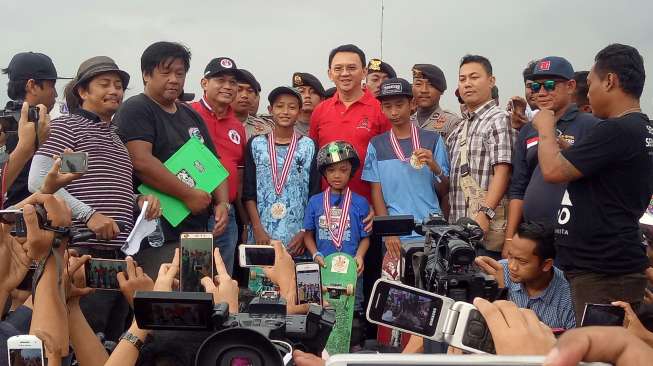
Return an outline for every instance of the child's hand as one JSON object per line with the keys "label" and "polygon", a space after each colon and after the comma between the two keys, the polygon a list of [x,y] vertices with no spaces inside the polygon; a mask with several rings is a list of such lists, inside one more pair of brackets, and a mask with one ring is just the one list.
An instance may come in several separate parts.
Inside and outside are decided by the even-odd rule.
{"label": "child's hand", "polygon": [[314,258],[314,262],[318,263],[320,266],[320,267],[324,268],[326,267],[323,256],[322,255],[318,255]]}
{"label": "child's hand", "polygon": [[364,267],[364,262],[362,256],[356,255],[354,258],[356,262],[357,268],[357,275],[359,276],[363,273]]}
{"label": "child's hand", "polygon": [[270,244],[270,242],[271,238],[262,226],[257,226],[259,227],[254,226],[253,229],[254,238],[256,242],[256,244]]}

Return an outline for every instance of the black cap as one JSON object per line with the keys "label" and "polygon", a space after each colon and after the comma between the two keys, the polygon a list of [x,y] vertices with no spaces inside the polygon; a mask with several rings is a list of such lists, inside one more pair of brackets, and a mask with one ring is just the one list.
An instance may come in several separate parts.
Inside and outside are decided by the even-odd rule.
{"label": "black cap", "polygon": [[411,84],[406,80],[402,78],[391,78],[383,81],[380,87],[379,96],[378,94],[377,99],[382,100],[389,97],[398,96],[404,96],[410,99],[413,97],[412,88]]}
{"label": "black cap", "polygon": [[336,87],[332,87],[325,90],[325,98],[330,98],[334,96],[337,90]]}
{"label": "black cap", "polygon": [[229,73],[233,74],[236,78],[240,78],[241,71],[237,67],[235,63],[231,58],[225,57],[220,57],[212,59],[205,68],[204,74],[204,78],[209,78],[224,73]]}
{"label": "black cap", "polygon": [[321,97],[325,97],[325,91],[320,81],[313,75],[309,73],[295,72],[293,75],[292,87],[308,86],[312,87]]}
{"label": "black cap", "polygon": [[255,90],[257,94],[261,92],[261,86],[252,73],[247,70],[243,69],[240,69],[240,75],[235,76],[239,82],[248,84]]}
{"label": "black cap", "polygon": [[382,72],[387,74],[388,78],[395,78],[398,76],[392,66],[387,63],[381,60],[372,58],[367,65],[368,73],[369,74],[377,72]]}
{"label": "black cap", "polygon": [[98,56],[85,60],[79,67],[72,87],[73,91],[79,84],[92,78],[100,74],[108,72],[114,72],[118,74],[122,81],[123,89],[126,89],[129,83],[130,77],[128,73],[120,69],[114,61],[114,60],[106,56]]}
{"label": "black cap", "polygon": [[290,95],[296,97],[300,106],[301,106],[302,102],[302,97],[298,90],[292,87],[285,86],[281,86],[272,90],[268,96],[269,105],[273,105],[275,100],[281,95]]}
{"label": "black cap", "polygon": [[572,66],[569,61],[562,57],[550,56],[539,60],[535,66],[532,77],[534,78],[548,77],[552,76],[562,78],[566,80],[571,80],[574,76],[574,71]]}
{"label": "black cap", "polygon": [[428,80],[430,84],[442,93],[447,89],[446,79],[442,70],[438,67],[434,65],[430,64],[415,64],[412,69],[413,79],[418,78],[422,78]]}
{"label": "black cap", "polygon": [[14,55],[7,68],[8,77],[10,81],[27,80],[44,80],[71,79],[58,77],[56,69],[50,57],[42,53],[26,52],[25,52]]}

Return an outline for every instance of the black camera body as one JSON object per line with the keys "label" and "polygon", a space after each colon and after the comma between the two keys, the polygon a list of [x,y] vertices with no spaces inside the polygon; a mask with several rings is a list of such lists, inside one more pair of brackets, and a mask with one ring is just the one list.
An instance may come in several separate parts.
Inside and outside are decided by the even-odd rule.
{"label": "black camera body", "polygon": [[227,303],[213,304],[212,295],[207,293],[183,292],[137,292],[134,298],[134,312],[137,323],[141,329],[164,330],[185,330],[210,331],[215,332],[206,338],[196,353],[195,365],[216,365],[217,360],[227,361],[226,366],[237,360],[244,360],[253,365],[281,365],[283,355],[290,352],[289,347],[320,355],[335,323],[335,311],[312,304],[307,315],[286,315],[286,301],[274,291],[267,291],[251,300],[248,306],[248,311],[231,315]]}
{"label": "black camera body", "polygon": [[[23,102],[24,101],[19,100],[17,101],[11,101],[7,102],[4,110],[0,110],[0,124],[4,132],[16,132],[18,127],[18,122],[20,118]],[[28,122],[38,123],[39,117],[39,111],[37,107],[29,107],[28,112]]]}
{"label": "black camera body", "polygon": [[472,302],[475,297],[481,297],[494,301],[498,295],[498,285],[495,279],[482,272],[474,263],[476,255],[476,248],[480,246],[484,233],[477,223],[470,219],[464,217],[451,226],[440,214],[432,214],[421,223],[414,223],[412,216],[385,216],[375,220],[373,229],[375,233],[383,235],[406,235],[414,230],[425,237],[423,243],[411,243],[402,245],[402,262],[401,281],[407,285],[416,287],[448,297],[458,301]]}

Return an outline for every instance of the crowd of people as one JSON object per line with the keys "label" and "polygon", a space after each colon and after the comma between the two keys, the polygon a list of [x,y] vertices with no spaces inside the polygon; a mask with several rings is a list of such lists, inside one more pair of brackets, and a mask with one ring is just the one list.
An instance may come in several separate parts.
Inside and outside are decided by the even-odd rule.
{"label": "crowd of people", "polygon": [[[232,278],[238,242],[275,245],[275,266],[262,270],[278,287],[290,314],[307,313],[309,304],[298,304],[294,262],[313,261],[323,266],[328,255],[340,252],[353,256],[358,273],[355,311],[363,320],[364,286],[384,252],[399,260],[403,245],[424,239],[417,233],[383,237],[381,247],[376,249],[372,221],[376,216],[411,215],[419,222],[436,212],[452,223],[470,217],[485,233],[475,263],[506,289],[508,301],[474,300],[493,334],[497,354],[549,355],[550,364],[570,365],[582,359],[612,361],[619,365],[645,364],[653,358],[653,328],[647,312],[653,300],[653,257],[640,223],[653,196],[653,126],[639,106],[645,80],[644,59],[632,45],[612,44],[597,52],[591,71],[577,71],[565,57],[550,56],[530,61],[523,70],[524,95],[510,98],[501,106],[491,61],[480,55],[465,55],[460,61],[455,91],[461,111],[442,110],[439,99],[448,89],[444,72],[433,64],[414,64],[411,80],[401,79],[387,61],[367,58],[359,47],[349,44],[336,47],[328,54],[328,74],[335,87],[329,92],[314,75],[302,71],[289,75],[290,86],[276,86],[268,96],[268,113],[258,115],[261,87],[252,72],[237,67],[234,59],[223,56],[208,61],[201,82],[203,93],[196,102],[183,91],[191,60],[190,50],[180,43],[157,42],[147,46],[140,59],[144,92],[122,101],[131,76],[105,55],[84,60],[64,91],[68,112],[50,121],[48,114],[55,105],[58,75],[52,60],[45,54],[26,52],[15,55],[6,69],[9,99],[24,102],[15,133],[4,123],[2,151],[2,208],[22,208],[28,230],[26,238],[10,236],[11,222],[2,222],[0,250],[0,297],[12,304],[0,327],[0,336],[31,333],[43,340],[50,365],[70,362],[71,347],[79,365],[153,365],[159,362],[190,363],[174,346],[148,347],[150,333],[131,320],[134,291],[171,291],[177,286],[180,267],[179,239],[183,232],[213,232],[217,278],[202,277],[202,287],[233,313],[238,312],[238,283]],[[230,175],[211,192],[205,192],[163,164],[191,139],[197,139],[216,156]],[[115,276],[121,291],[93,291],[87,287],[82,268],[90,258],[126,259],[127,269]],[[148,245],[146,239],[132,259],[120,251],[142,207],[147,201],[146,219],[159,219],[165,242],[160,246]],[[625,308],[626,327],[577,329],[586,303],[611,304]],[[141,184],[181,202],[191,213],[176,226],[161,217],[163,209],[158,196],[138,194]],[[60,172],[62,153],[87,152],[89,169],[83,174]],[[91,230],[96,236],[67,249],[70,236],[64,228]],[[414,335],[403,351],[408,353],[435,352],[429,343]],[[17,290],[33,261],[40,265],[31,292]],[[296,351],[296,365],[321,365],[322,358]],[[94,334],[101,333],[118,344],[110,356]],[[39,226],[34,205],[46,208],[48,227]],[[569,331],[556,343],[551,327]],[[27,118],[31,107],[38,108],[38,122]],[[155,336],[154,346],[164,344],[165,335]],[[361,349],[363,338],[351,347]]]}

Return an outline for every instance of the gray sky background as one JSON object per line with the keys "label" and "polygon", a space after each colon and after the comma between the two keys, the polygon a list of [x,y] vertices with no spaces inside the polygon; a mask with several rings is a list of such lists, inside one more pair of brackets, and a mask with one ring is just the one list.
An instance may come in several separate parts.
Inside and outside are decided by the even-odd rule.
{"label": "gray sky background", "polygon": [[[296,71],[310,72],[321,79],[326,88],[332,86],[326,74],[329,50],[340,44],[355,43],[364,50],[368,58],[380,56],[381,0],[357,0],[299,1],[288,0],[258,1],[249,0],[225,1],[120,0],[111,2],[90,0],[34,0],[29,2],[2,0],[3,19],[0,23],[0,66],[6,67],[14,53],[25,51],[44,52],[52,58],[60,75],[72,77],[83,60],[96,55],[108,55],[133,76],[127,96],[143,91],[140,73],[140,56],[147,45],[160,40],[179,41],[190,47],[193,55],[185,89],[200,95],[199,81],[205,66],[212,57],[231,56],[239,67],[252,71],[263,87],[261,111],[267,107],[267,93],[274,87],[291,82],[291,74]],[[653,41],[650,17],[653,12],[653,1],[577,0],[516,1],[385,0],[383,59],[394,67],[399,76],[411,79],[410,68],[414,63],[434,63],[444,70],[449,86],[440,104],[458,112],[458,106],[453,93],[456,86],[458,61],[466,53],[482,54],[492,61],[503,106],[509,96],[523,94],[521,71],[529,60],[550,55],[563,56],[570,60],[576,70],[590,69],[597,51],[610,43],[618,42],[636,46],[644,57],[649,80],[653,75]],[[648,79],[642,101],[644,111],[653,114],[653,92]],[[0,103],[6,103],[6,78],[0,76]]]}

